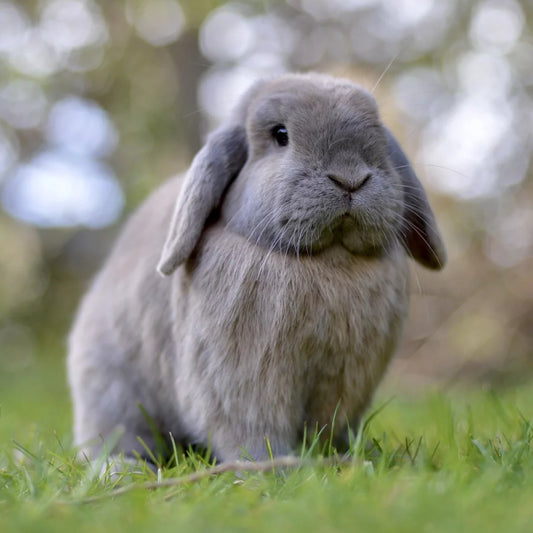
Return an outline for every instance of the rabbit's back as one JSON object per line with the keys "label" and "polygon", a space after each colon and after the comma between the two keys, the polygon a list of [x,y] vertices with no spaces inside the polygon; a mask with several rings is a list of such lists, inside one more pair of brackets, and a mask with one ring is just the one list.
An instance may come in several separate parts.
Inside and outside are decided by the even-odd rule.
{"label": "rabbit's back", "polygon": [[[179,439],[181,429],[173,397],[176,351],[172,341],[171,314],[168,284],[154,269],[164,240],[164,231],[170,220],[174,199],[179,190],[181,179],[174,178],[161,186],[144,202],[127,223],[109,257],[82,301],[69,338],[68,374],[74,401],[75,441],[83,445],[90,439],[106,436],[120,426],[131,426],[142,436],[151,439],[140,417],[140,404],[160,427],[167,426],[170,420],[174,436]],[[136,442],[123,444],[122,448],[139,448]]]}

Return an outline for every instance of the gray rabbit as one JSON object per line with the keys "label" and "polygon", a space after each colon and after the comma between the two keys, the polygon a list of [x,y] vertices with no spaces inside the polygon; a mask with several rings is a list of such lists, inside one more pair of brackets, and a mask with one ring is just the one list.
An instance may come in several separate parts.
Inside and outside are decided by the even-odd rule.
{"label": "gray rabbit", "polygon": [[130,219],[110,256],[82,302],[70,338],[68,369],[74,405],[75,441],[93,458],[119,427],[123,429],[115,450],[146,455],[138,436],[149,446],[155,446],[153,427],[183,443],[210,445],[216,458],[225,462],[246,454],[256,460],[267,456],[267,440],[275,456],[294,451],[305,428],[326,427],[328,435],[335,414],[334,437],[340,442],[357,427],[397,345],[408,308],[408,255],[432,270],[443,267],[446,253],[425,193],[396,140],[380,121],[374,98],[349,81],[316,74],[294,74],[255,83],[244,96],[228,121],[211,135],[183,179],[172,179],[157,190]]}

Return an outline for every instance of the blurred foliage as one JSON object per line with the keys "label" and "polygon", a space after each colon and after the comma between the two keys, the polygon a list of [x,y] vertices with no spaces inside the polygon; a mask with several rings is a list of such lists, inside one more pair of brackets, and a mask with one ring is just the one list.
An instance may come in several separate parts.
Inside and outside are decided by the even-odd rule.
{"label": "blurred foliage", "polygon": [[79,298],[107,252],[123,218],[166,177],[186,169],[207,131],[222,118],[248,84],[257,77],[295,70],[319,70],[352,78],[374,92],[386,122],[403,142],[430,194],[449,249],[450,262],[444,273],[432,274],[413,267],[413,300],[406,340],[388,379],[414,385],[474,378],[495,384],[529,377],[533,368],[533,178],[531,169],[533,108],[533,3],[514,0],[400,0],[306,0],[230,2],[219,0],[100,0],[2,0],[0,4],[0,226],[0,370],[7,376],[22,372],[50,345],[63,358],[63,343]]}

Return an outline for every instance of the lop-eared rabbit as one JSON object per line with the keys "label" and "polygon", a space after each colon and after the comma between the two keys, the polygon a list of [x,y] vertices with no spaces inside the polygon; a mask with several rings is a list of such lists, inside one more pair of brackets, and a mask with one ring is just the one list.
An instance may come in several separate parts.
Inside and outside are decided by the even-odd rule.
{"label": "lop-eared rabbit", "polygon": [[93,458],[121,427],[115,452],[146,456],[144,445],[155,446],[154,428],[181,443],[210,445],[217,460],[226,461],[241,457],[262,458],[294,451],[305,428],[333,428],[335,441],[341,443],[349,431],[354,431],[383,374],[399,340],[408,306],[408,255],[428,268],[439,269],[445,264],[445,252],[427,196],[396,140],[382,123],[373,96],[349,81],[318,74],[294,74],[255,83],[243,96],[230,118],[210,135],[183,179],[173,179],[157,189],[130,219],[106,263],[83,300],[71,334],[68,367],[74,406],[75,442]]}

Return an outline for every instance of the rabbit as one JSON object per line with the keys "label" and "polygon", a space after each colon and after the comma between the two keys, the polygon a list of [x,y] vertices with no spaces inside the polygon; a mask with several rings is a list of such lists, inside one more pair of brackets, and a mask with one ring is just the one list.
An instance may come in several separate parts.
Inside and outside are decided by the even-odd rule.
{"label": "rabbit", "polygon": [[209,446],[216,460],[259,459],[294,453],[306,429],[324,428],[341,447],[356,429],[399,341],[408,308],[409,279],[408,256],[430,269],[440,270],[447,260],[444,245],[425,192],[397,141],[381,121],[374,97],[355,83],[323,74],[288,74],[255,82],[237,104],[228,120],[211,134],[184,177],[165,182],[131,217],[105,264],[82,301],[69,340],[68,372],[74,407],[74,439],[84,452],[95,458],[105,445],[128,456],[147,457],[146,448],[156,447],[156,433],[184,444]]}

